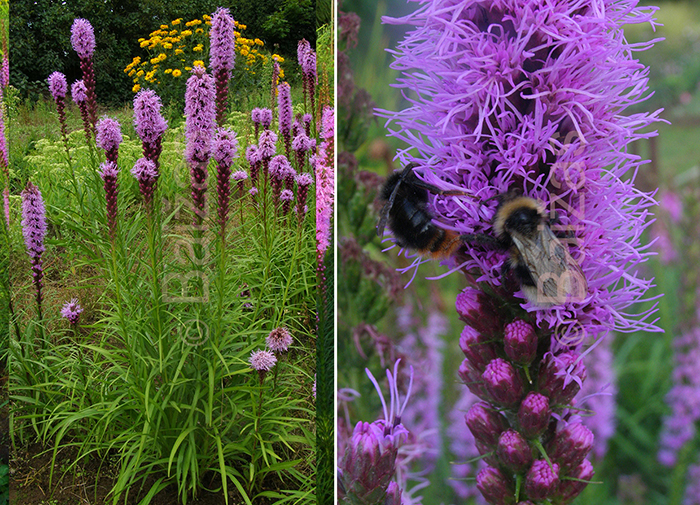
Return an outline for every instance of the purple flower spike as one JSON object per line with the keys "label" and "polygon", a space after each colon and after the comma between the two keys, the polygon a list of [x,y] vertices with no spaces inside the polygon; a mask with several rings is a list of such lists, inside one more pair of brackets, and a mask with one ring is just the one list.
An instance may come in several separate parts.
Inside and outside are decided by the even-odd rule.
{"label": "purple flower spike", "polygon": [[73,22],[71,29],[71,43],[73,48],[80,58],[91,58],[96,46],[94,31],[92,26],[88,20],[80,18],[76,18]]}
{"label": "purple flower spike", "polygon": [[559,465],[553,463],[551,467],[549,463],[545,460],[537,460],[532,465],[525,479],[525,492],[530,499],[536,502],[541,501],[553,496],[557,492],[559,485]]}
{"label": "purple flower spike", "polygon": [[96,140],[97,146],[105,150],[107,160],[116,164],[118,157],[118,148],[122,140],[120,125],[118,121],[114,119],[106,117],[101,118],[97,125],[97,133]]}
{"label": "purple flower spike", "polygon": [[298,188],[297,195],[297,214],[299,218],[299,223],[303,222],[305,215],[305,210],[304,210],[309,189],[309,188],[313,182],[313,178],[309,175],[311,174],[303,173],[295,176],[295,180],[297,183]]}
{"label": "purple flower spike", "polygon": [[499,469],[490,466],[480,470],[476,478],[476,483],[477,487],[489,504],[496,505],[508,505],[515,504],[515,487],[514,482]]}
{"label": "purple flower spike", "polygon": [[135,95],[133,104],[134,112],[134,127],[142,143],[144,157],[154,162],[157,171],[159,167],[159,157],[162,150],[162,137],[167,129],[167,122],[162,116],[160,112],[162,105],[161,101],[157,94],[153,91],[148,89],[143,89]]}
{"label": "purple flower spike", "polygon": [[253,184],[255,185],[257,184],[260,167],[262,162],[262,158],[260,155],[260,151],[257,145],[250,145],[246,150],[246,158],[249,163],[250,167],[250,174]]}
{"label": "purple flower spike", "polygon": [[60,312],[61,316],[69,321],[73,325],[77,325],[79,321],[80,314],[83,312],[83,308],[79,304],[77,298],[74,298],[69,301],[65,303]]}
{"label": "purple flower spike", "polygon": [[268,175],[270,160],[276,155],[276,149],[277,135],[271,130],[266,129],[261,133],[258,148],[258,152],[262,161],[262,166],[264,179],[268,180]]}
{"label": "purple flower spike", "polygon": [[103,180],[104,184],[109,232],[111,240],[114,241],[116,237],[117,221],[118,212],[117,205],[118,185],[117,181],[118,173],[118,168],[115,162],[107,161],[101,165],[100,175]]}
{"label": "purple flower spike", "polygon": [[549,405],[549,401],[547,397],[538,393],[530,392],[523,400],[518,411],[518,418],[523,434],[529,438],[533,438],[543,433],[547,428],[550,421],[551,411]]}
{"label": "purple flower spike", "polygon": [[317,253],[320,258],[330,246],[331,220],[334,198],[333,146],[334,134],[334,109],[325,106],[322,118],[322,136],[324,140],[321,145],[315,166],[316,184],[316,223]]}
{"label": "purple flower spike", "polygon": [[140,158],[135,164],[131,171],[132,175],[136,178],[139,183],[139,188],[147,208],[150,212],[153,199],[155,184],[159,175],[154,162],[146,158]]}
{"label": "purple flower spike", "polygon": [[272,352],[265,350],[258,350],[252,352],[249,358],[249,362],[252,368],[258,372],[260,383],[263,383],[266,373],[274,367],[277,361],[277,359]]}
{"label": "purple flower spike", "polygon": [[293,115],[291,96],[291,88],[289,84],[285,82],[279,84],[278,89],[278,96],[279,130],[284,140],[285,144],[286,156],[289,158],[291,150],[291,143],[292,139],[291,134]]}
{"label": "purple flower spike", "polygon": [[80,65],[86,89],[86,97],[88,116],[91,128],[94,135],[97,119],[97,106],[95,90],[95,76],[93,64],[93,55],[96,44],[93,27],[86,19],[79,18],[75,19],[71,28],[71,42],[73,47],[80,59]]}
{"label": "purple flower spike", "polygon": [[523,384],[518,373],[510,363],[500,358],[496,358],[487,365],[482,376],[485,388],[495,402],[507,407],[513,407],[521,400],[524,394]]}
{"label": "purple flower spike", "polygon": [[230,191],[231,166],[234,159],[238,157],[238,142],[235,132],[227,129],[219,128],[213,141],[212,152],[212,156],[217,163],[217,193],[218,217],[221,230],[221,236],[225,238],[225,226],[228,218]]}
{"label": "purple flower spike", "polygon": [[280,198],[281,203],[282,201],[282,214],[284,215],[288,214],[294,200],[294,193],[288,189],[284,189],[281,193]]}
{"label": "purple flower spike", "polygon": [[240,198],[243,196],[244,190],[244,186],[245,182],[248,178],[248,174],[242,170],[234,172],[231,176],[232,180],[236,181],[237,185],[237,197]]}
{"label": "purple flower spike", "polygon": [[22,220],[21,224],[25,243],[28,254],[31,258],[33,279],[36,290],[36,299],[40,317],[41,317],[42,287],[43,274],[42,255],[45,250],[44,241],[47,230],[47,226],[45,214],[45,209],[41,193],[38,187],[28,181],[26,187],[22,192]]}
{"label": "purple flower spike", "polygon": [[65,75],[60,72],[55,71],[48,78],[48,83],[50,92],[54,100],[57,101],[61,98],[65,98],[67,91],[67,83]]}
{"label": "purple flower spike", "polygon": [[261,108],[260,111],[260,122],[261,126],[265,129],[269,128],[272,124],[273,116],[272,110],[268,108]]}
{"label": "purple flower spike", "polygon": [[79,80],[74,82],[71,88],[71,94],[74,102],[79,105],[83,103],[87,100],[87,91],[83,80]]}
{"label": "purple flower spike", "polygon": [[279,327],[271,331],[270,333],[266,338],[266,344],[268,348],[275,352],[279,353],[286,352],[293,341],[293,337],[287,328],[283,327]]}
{"label": "purple flower spike", "polygon": [[224,123],[228,92],[228,84],[235,61],[235,52],[234,21],[228,9],[219,7],[212,16],[210,35],[210,61],[216,84],[217,123],[220,127]]}

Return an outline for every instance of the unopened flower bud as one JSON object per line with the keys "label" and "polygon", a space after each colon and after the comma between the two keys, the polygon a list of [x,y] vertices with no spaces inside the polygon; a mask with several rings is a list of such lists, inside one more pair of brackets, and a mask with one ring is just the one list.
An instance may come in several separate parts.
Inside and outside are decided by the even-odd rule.
{"label": "unopened flower bud", "polygon": [[579,355],[573,352],[568,352],[555,356],[550,353],[545,354],[540,366],[538,381],[538,391],[548,397],[552,406],[558,404],[564,405],[569,403],[579,391],[586,377],[586,370],[583,362],[579,359]]}
{"label": "unopened flower bud", "polygon": [[589,460],[584,460],[581,464],[570,472],[568,476],[574,479],[581,479],[579,480],[563,479],[560,485],[558,494],[559,498],[558,502],[564,504],[569,503],[580,494],[587,485],[589,481],[593,478],[594,474],[593,466]]}
{"label": "unopened flower bud", "polygon": [[507,361],[500,358],[496,358],[487,365],[482,376],[485,388],[495,402],[506,407],[514,407],[522,398],[524,393],[524,389],[522,381],[518,373],[513,366]]}
{"label": "unopened flower bud", "polygon": [[492,467],[486,467],[479,471],[476,478],[477,487],[487,501],[493,505],[509,505],[515,503],[515,487],[513,481],[502,473],[499,469]]}
{"label": "unopened flower bud", "polygon": [[471,407],[465,416],[465,421],[476,441],[479,441],[487,445],[495,447],[498,442],[500,434],[508,428],[507,420],[489,404],[485,402],[478,402]]}
{"label": "unopened flower bud", "polygon": [[499,458],[503,465],[515,473],[520,473],[529,468],[533,461],[532,450],[523,436],[515,430],[509,429],[500,435],[496,451]]}
{"label": "unopened flower bud", "polygon": [[525,480],[525,492],[530,499],[534,501],[541,501],[553,496],[557,492],[559,485],[559,466],[555,462],[551,465],[545,460],[536,460],[533,464],[528,473]]}
{"label": "unopened flower bud", "polygon": [[458,374],[471,393],[482,399],[487,399],[489,396],[485,389],[482,377],[482,373],[476,369],[467,359],[464,359],[458,370]]}
{"label": "unopened flower bud", "polygon": [[594,436],[592,432],[580,422],[575,422],[567,425],[559,431],[546,447],[547,453],[552,461],[556,461],[562,468],[567,470],[576,467],[581,463],[591,450],[593,446]]}
{"label": "unopened flower bud", "polygon": [[457,311],[462,321],[487,337],[491,337],[500,333],[502,328],[496,305],[492,297],[477,289],[468,287],[458,294],[455,302]]}
{"label": "unopened flower bud", "polygon": [[401,505],[402,501],[401,500],[402,490],[395,481],[391,481],[387,489],[384,505]]}
{"label": "unopened flower bud", "polygon": [[506,355],[513,361],[519,364],[526,365],[530,364],[535,358],[537,350],[538,339],[533,326],[520,319],[517,319],[505,326],[504,333],[504,347]]}
{"label": "unopened flower bud", "polygon": [[551,412],[548,398],[542,394],[531,392],[522,400],[518,413],[518,418],[522,432],[526,437],[531,438],[538,436],[544,432],[549,424]]}
{"label": "unopened flower bud", "polygon": [[483,373],[486,366],[489,362],[498,357],[494,346],[476,330],[469,326],[465,326],[461,334],[459,344],[465,356],[470,362],[475,369]]}

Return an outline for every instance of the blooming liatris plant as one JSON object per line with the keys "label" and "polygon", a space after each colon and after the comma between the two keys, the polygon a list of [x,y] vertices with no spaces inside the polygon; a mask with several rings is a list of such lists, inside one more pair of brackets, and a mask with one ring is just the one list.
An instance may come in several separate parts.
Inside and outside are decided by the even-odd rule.
{"label": "blooming liatris plant", "polygon": [[122,139],[121,131],[119,122],[116,120],[105,116],[98,121],[96,140],[97,146],[104,150],[106,155],[106,159],[116,165],[118,158],[118,149]]}
{"label": "blooming liatris plant", "polygon": [[136,178],[139,184],[139,189],[144,199],[148,211],[150,212],[152,208],[152,204],[155,187],[156,182],[159,176],[155,163],[151,160],[147,158],[140,158],[135,164],[131,171],[132,175]]}
{"label": "blooming liatris plant", "polygon": [[217,191],[218,217],[221,230],[221,237],[225,236],[225,227],[228,217],[230,194],[231,167],[234,159],[238,157],[238,141],[235,132],[227,129],[219,128],[213,142],[212,153],[212,157],[217,163]]}
{"label": "blooming liatris plant", "polygon": [[276,144],[278,139],[277,135],[274,131],[266,129],[260,135],[258,147],[258,151],[261,161],[263,172],[264,181],[268,181],[268,175],[270,162],[276,153]]}
{"label": "blooming liatris plant", "polygon": [[227,103],[228,89],[228,84],[235,61],[235,52],[234,21],[228,9],[219,7],[212,16],[210,35],[210,62],[216,84],[216,101],[217,107],[216,120],[219,126],[223,125]]}
{"label": "blooming liatris plant", "polygon": [[80,58],[80,65],[86,90],[86,105],[91,128],[94,130],[97,120],[97,106],[95,88],[95,76],[93,62],[93,56],[96,45],[94,31],[92,26],[88,20],[80,18],[74,20],[71,29],[71,43],[73,48]]}
{"label": "blooming liatris plant", "polygon": [[317,250],[320,259],[330,245],[331,231],[331,223],[334,189],[333,158],[334,120],[334,112],[332,108],[326,107],[323,113],[322,125],[323,129],[321,135],[324,140],[315,158],[316,192],[316,210]]}
{"label": "blooming liatris plant", "polygon": [[[413,375],[412,370],[407,393],[403,403],[400,403],[397,383],[398,361],[394,365],[394,374],[387,370],[390,395],[390,403],[388,408],[377,382],[370,372],[366,370],[380,397],[385,417],[371,423],[359,421],[355,427],[351,438],[346,441],[345,447],[339,448],[339,467],[338,471],[339,497],[345,503],[402,503],[393,501],[384,501],[396,494],[400,495],[400,490],[395,489],[396,464],[399,448],[407,440],[409,433],[400,421],[410,395]],[[393,481],[394,489],[389,489]]]}
{"label": "blooming liatris plant", "polygon": [[141,140],[144,157],[152,161],[155,165],[157,172],[159,167],[159,157],[162,150],[162,137],[167,128],[167,122],[162,116],[160,112],[162,105],[161,101],[157,94],[152,90],[144,89],[137,93],[134,98],[134,125],[136,132]]}
{"label": "blooming liatris plant", "polygon": [[279,130],[284,140],[285,146],[285,153],[288,159],[289,158],[292,138],[291,134],[293,115],[291,96],[291,88],[289,84],[285,82],[279,84],[278,89]]}
{"label": "blooming liatris plant", "polygon": [[60,312],[61,316],[69,321],[70,325],[78,325],[80,315],[83,311],[83,309],[78,302],[77,298],[74,298],[69,301],[65,303]]}
{"label": "blooming liatris plant", "polygon": [[[409,107],[399,112],[379,111],[387,118],[391,134],[407,143],[405,150],[419,153],[417,177],[443,191],[466,190],[470,195],[429,195],[429,209],[438,223],[464,237],[465,243],[449,261],[456,271],[465,272],[471,285],[457,298],[457,311],[467,326],[459,343],[466,357],[458,373],[471,392],[485,402],[472,407],[466,421],[488,466],[477,475],[477,486],[489,503],[507,503],[520,501],[570,503],[594,474],[587,456],[593,445],[593,437],[571,408],[587,376],[582,348],[613,331],[658,331],[649,318],[656,306],[638,315],[628,309],[641,300],[652,282],[639,277],[639,265],[650,255],[640,240],[653,199],[635,188],[627,174],[634,174],[644,161],[630,153],[630,142],[656,134],[646,129],[660,113],[623,115],[627,108],[643,100],[647,87],[646,70],[632,55],[651,44],[629,45],[622,33],[623,24],[653,23],[653,7],[637,7],[637,0],[604,0],[598,3],[565,0],[513,2],[431,0],[403,19],[384,21],[412,27],[396,51],[392,67],[401,73],[396,86],[409,98]],[[508,252],[485,241],[469,241],[470,236],[496,236],[495,215],[505,222],[508,197],[519,193],[538,202],[549,210],[538,226],[550,226],[587,281],[587,289],[576,299],[526,298],[512,275],[502,275]],[[567,274],[528,264],[521,276],[536,287],[545,275]],[[536,243],[517,245],[518,249],[538,247]]]}
{"label": "blooming liatris plant", "polygon": [[268,348],[274,352],[279,353],[286,352],[293,341],[293,337],[288,329],[284,327],[279,327],[272,330],[266,338],[266,344]]}
{"label": "blooming liatris plant", "polygon": [[[118,191],[118,185],[117,181],[118,175],[118,168],[116,162],[107,160],[100,167],[100,175],[103,180],[106,200],[106,208],[110,238],[113,242],[116,237],[118,217],[117,199]],[[141,187],[141,181],[139,178],[139,183]]]}
{"label": "blooming liatris plant", "polygon": [[206,214],[205,201],[205,195],[207,187],[207,166],[211,152],[211,143],[214,135],[216,114],[215,105],[215,99],[216,95],[213,78],[206,73],[206,69],[200,65],[192,68],[192,75],[187,82],[187,89],[185,97],[185,125],[186,145],[185,156],[190,168],[193,201],[195,218],[194,225],[201,225]]}
{"label": "blooming liatris plant", "polygon": [[41,319],[42,290],[43,270],[42,259],[42,255],[45,250],[44,241],[47,230],[47,226],[45,214],[45,209],[41,193],[38,187],[28,181],[26,187],[22,192],[22,220],[21,224],[25,243],[32,265],[32,271],[33,279],[36,291],[36,298],[39,316]]}
{"label": "blooming liatris plant", "polygon": [[87,100],[87,90],[83,80],[79,80],[74,82],[71,88],[71,93],[73,101],[79,106],[81,113],[86,138],[88,143],[90,143],[92,136],[92,126],[89,115],[89,106]]}
{"label": "blooming liatris plant", "polygon": [[65,99],[67,92],[67,83],[65,75],[56,71],[51,74],[48,78],[49,89],[57,108],[63,141],[67,152],[70,158],[70,154],[68,145],[67,128],[65,110]]}
{"label": "blooming liatris plant", "polygon": [[252,352],[249,358],[249,362],[252,368],[258,372],[261,385],[263,383],[266,373],[270,371],[275,366],[277,359],[272,352],[265,350],[258,350]]}
{"label": "blooming liatris plant", "polygon": [[309,188],[313,182],[311,175],[306,173],[302,173],[295,176],[298,189],[297,194],[297,214],[301,223],[303,221],[306,213],[306,201]]}

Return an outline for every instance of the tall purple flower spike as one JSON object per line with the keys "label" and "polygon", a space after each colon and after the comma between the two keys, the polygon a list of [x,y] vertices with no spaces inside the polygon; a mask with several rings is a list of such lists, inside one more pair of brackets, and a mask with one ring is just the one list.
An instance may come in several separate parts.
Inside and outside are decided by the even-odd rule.
{"label": "tall purple flower spike", "polygon": [[219,7],[212,16],[210,35],[210,62],[216,84],[217,124],[221,127],[225,119],[228,91],[228,84],[235,61],[235,52],[234,21],[228,9]]}
{"label": "tall purple flower spike", "polygon": [[45,250],[44,241],[47,231],[46,214],[42,196],[38,187],[28,181],[26,187],[22,192],[22,220],[21,224],[26,248],[32,264],[32,272],[36,293],[36,299],[39,313],[41,316],[43,270],[42,259],[42,255]]}
{"label": "tall purple flower spike", "polygon": [[292,137],[291,133],[293,117],[293,111],[291,97],[291,88],[289,84],[285,82],[279,84],[278,89],[278,103],[279,125],[279,130],[284,140],[285,146],[285,153],[288,159],[290,155]]}
{"label": "tall purple flower spike", "polygon": [[74,102],[78,105],[81,112],[86,139],[89,144],[91,140],[93,132],[92,125],[90,121],[90,115],[87,90],[86,86],[83,80],[79,80],[74,82],[71,88],[71,94]]}
{"label": "tall purple flower spike", "polygon": [[105,193],[107,215],[110,238],[113,242],[116,239],[118,211],[117,203],[118,189],[118,168],[115,162],[109,160],[100,165],[100,175],[103,180]]}
{"label": "tall purple flower spike", "polygon": [[[464,189],[469,195],[429,195],[429,208],[440,225],[465,235],[482,234],[493,237],[498,196],[514,190],[537,201],[558,217],[559,229],[572,238],[562,241],[580,266],[589,288],[581,297],[551,304],[526,299],[510,277],[501,275],[508,254],[478,242],[466,242],[458,257],[447,261],[479,282],[458,296],[457,306],[460,317],[469,328],[464,340],[465,359],[459,374],[472,393],[497,409],[502,420],[511,431],[500,447],[472,429],[477,447],[490,467],[477,475],[477,485],[488,502],[497,503],[521,481],[520,495],[510,500],[571,502],[594,474],[587,456],[593,445],[592,433],[577,421],[570,407],[587,378],[581,348],[612,331],[658,331],[650,319],[655,307],[633,316],[628,308],[642,300],[652,281],[640,278],[640,265],[650,254],[640,240],[653,199],[635,188],[627,173],[635,173],[644,161],[628,152],[631,141],[656,135],[643,129],[658,120],[659,112],[624,115],[627,108],[644,100],[647,87],[646,69],[632,55],[650,44],[629,45],[621,32],[624,24],[653,23],[654,7],[637,7],[637,0],[563,1],[430,0],[422,2],[415,12],[401,19],[384,19],[388,23],[409,25],[410,31],[398,46],[392,67],[400,73],[396,86],[412,101],[400,112],[378,111],[386,119],[390,134],[406,142],[399,156],[407,164],[409,151],[418,153],[416,176],[442,190]],[[539,458],[538,438],[558,441],[547,448],[553,460],[528,461],[522,446],[523,439]],[[550,348],[543,358],[532,350],[548,343]]]}
{"label": "tall purple flower spike", "polygon": [[95,77],[93,61],[93,56],[96,45],[95,37],[93,28],[89,21],[81,18],[74,19],[71,29],[71,43],[73,48],[80,58],[80,65],[86,89],[88,115],[93,135],[95,131],[97,119],[97,107],[95,86],[96,82]]}
{"label": "tall purple flower spike", "polygon": [[68,88],[65,75],[56,71],[51,74],[47,79],[50,92],[55,102],[59,116],[59,121],[61,128],[61,132],[65,148],[70,159],[70,153],[68,141],[68,137],[65,110],[65,100]]}
{"label": "tall purple flower spike", "polygon": [[238,141],[235,132],[227,129],[219,128],[213,142],[212,157],[217,163],[217,190],[218,216],[221,236],[225,238],[225,228],[228,217],[230,194],[230,189],[231,169],[234,159],[238,157]]}
{"label": "tall purple flower spike", "polygon": [[110,118],[105,116],[98,121],[96,140],[97,146],[104,150],[108,161],[116,164],[118,159],[118,148],[122,141],[121,128],[119,122],[115,119]]}
{"label": "tall purple flower spike", "polygon": [[154,162],[157,171],[159,167],[159,157],[162,150],[162,139],[163,135],[167,129],[167,122],[162,116],[160,112],[162,105],[160,98],[153,90],[143,89],[135,95],[133,104],[134,108],[134,126],[137,134],[142,141],[142,145],[144,157]]}
{"label": "tall purple flower spike", "polygon": [[187,82],[185,98],[185,130],[186,142],[185,157],[190,167],[193,203],[194,207],[194,225],[201,225],[206,214],[205,197],[207,186],[207,166],[211,153],[211,144],[216,126],[215,122],[216,114],[216,94],[214,80],[202,66],[195,66],[192,70],[192,75]]}

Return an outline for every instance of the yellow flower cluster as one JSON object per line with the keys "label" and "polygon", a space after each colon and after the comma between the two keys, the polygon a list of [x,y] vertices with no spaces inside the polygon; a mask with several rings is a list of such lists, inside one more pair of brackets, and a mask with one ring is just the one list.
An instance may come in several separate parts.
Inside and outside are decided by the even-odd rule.
{"label": "yellow flower cluster", "polygon": [[[150,57],[144,60],[138,56],[123,70],[133,79],[133,91],[137,92],[143,85],[161,85],[161,79],[180,78],[184,72],[198,65],[205,66],[204,62],[208,52],[211,17],[205,14],[201,19],[194,19],[183,24],[183,18],[174,19],[169,25],[164,24],[149,34],[149,39],[143,38],[138,39],[140,47],[149,51]],[[234,33],[235,37],[235,50],[239,57],[236,61],[238,69],[242,65],[245,71],[254,74],[259,63],[266,64],[270,58],[261,52],[264,46],[263,41],[258,38],[247,38],[242,35],[247,26],[236,21]]]}

